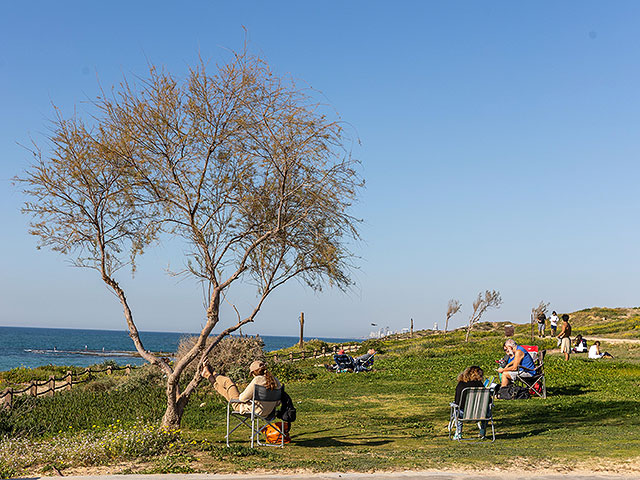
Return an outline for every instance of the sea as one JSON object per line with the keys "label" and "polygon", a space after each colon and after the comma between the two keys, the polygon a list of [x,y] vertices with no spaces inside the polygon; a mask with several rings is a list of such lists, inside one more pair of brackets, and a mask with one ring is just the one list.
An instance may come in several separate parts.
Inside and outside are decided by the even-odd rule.
{"label": "sea", "polygon": [[[127,331],[67,329],[56,328],[6,327],[0,327],[0,372],[19,367],[31,368],[44,365],[69,365],[85,367],[111,360],[121,365],[139,365],[146,362],[133,354],[135,349]],[[196,335],[172,332],[138,332],[146,349],[153,352],[164,352],[169,356],[176,351],[179,341],[184,337]],[[292,346],[298,342],[299,337],[285,336],[261,336],[265,346],[265,351],[271,351]],[[340,343],[358,340],[345,338],[318,338],[323,341]]]}

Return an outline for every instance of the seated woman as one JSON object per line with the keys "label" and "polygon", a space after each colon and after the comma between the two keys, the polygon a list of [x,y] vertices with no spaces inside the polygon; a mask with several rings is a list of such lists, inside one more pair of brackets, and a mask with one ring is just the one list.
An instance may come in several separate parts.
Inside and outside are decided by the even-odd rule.
{"label": "seated woman", "polygon": [[[233,403],[232,406],[235,411],[239,413],[251,413],[251,403],[256,385],[260,385],[269,390],[279,389],[281,386],[280,382],[268,371],[265,363],[261,361],[253,361],[249,368],[250,372],[253,376],[252,380],[241,394],[234,382],[228,377],[212,372],[208,363],[204,363],[202,369],[202,377],[207,378],[217,392],[227,400],[239,400],[244,403]],[[277,401],[255,401],[255,414],[263,416],[268,416],[276,407],[281,402]]]}
{"label": "seated woman", "polygon": [[[466,399],[466,392],[463,393],[463,389],[471,387],[484,387],[483,370],[477,366],[470,366],[461,373],[457,378],[458,382],[455,393],[454,403],[460,407],[459,411],[460,413],[459,417],[462,418],[464,406]],[[462,422],[457,422],[456,432],[453,438],[454,440],[458,440],[462,438]],[[480,437],[484,437],[486,433],[486,422],[479,422],[479,427]]]}
{"label": "seated woman", "polygon": [[600,350],[600,342],[596,341],[593,346],[589,348],[588,358],[592,359],[609,358],[614,358],[612,355],[607,352],[601,353]]}
{"label": "seated woman", "polygon": [[587,342],[579,333],[575,338],[573,352],[576,353],[586,353],[588,349],[587,346]]}

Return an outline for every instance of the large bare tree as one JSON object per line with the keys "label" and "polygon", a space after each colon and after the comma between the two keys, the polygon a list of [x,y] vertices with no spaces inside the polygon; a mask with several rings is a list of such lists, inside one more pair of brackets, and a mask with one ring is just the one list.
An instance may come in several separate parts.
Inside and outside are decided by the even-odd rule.
{"label": "large bare tree", "polygon": [[470,334],[475,324],[477,324],[484,313],[490,308],[498,308],[502,305],[502,300],[499,292],[494,290],[490,291],[486,290],[483,295],[482,291],[473,303],[473,310],[469,319],[465,341],[469,341]]}
{"label": "large bare tree", "polygon": [[451,317],[457,313],[458,313],[461,307],[461,303],[456,299],[451,299],[448,303],[448,307],[447,309],[445,327],[444,332],[446,333],[448,330],[448,324]]}
{"label": "large bare tree", "polygon": [[[293,81],[274,74],[263,60],[242,51],[210,73],[203,61],[193,67],[184,82],[168,72],[152,66],[147,77],[124,81],[96,100],[90,119],[54,117],[47,147],[34,147],[35,162],[20,179],[30,200],[23,209],[32,215],[31,233],[40,237],[40,244],[70,256],[76,265],[97,270],[108,287],[116,294],[122,306],[131,339],[140,355],[166,373],[167,406],[162,422],[164,426],[178,427],[188,400],[199,383],[202,362],[224,337],[255,319],[271,291],[295,278],[316,290],[327,284],[342,289],[349,288],[353,255],[348,246],[358,239],[358,220],[349,213],[362,184],[341,121],[325,114],[310,92],[298,88]],[[179,240],[188,251],[183,275],[193,276],[206,286],[205,324],[191,349],[171,365],[146,350],[138,333],[132,309],[117,275],[123,267],[135,267],[136,257],[155,243]],[[250,311],[237,313],[231,320],[220,318],[221,300],[231,301],[229,288],[238,281],[255,286],[256,300]],[[190,378],[180,381],[185,368],[193,363],[198,367]],[[225,319],[224,328],[207,343],[208,336]]]}

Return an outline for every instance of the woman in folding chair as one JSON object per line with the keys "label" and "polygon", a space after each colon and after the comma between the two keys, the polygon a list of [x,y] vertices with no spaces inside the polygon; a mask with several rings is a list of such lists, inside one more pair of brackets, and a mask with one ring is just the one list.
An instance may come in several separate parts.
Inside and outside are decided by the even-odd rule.
{"label": "woman in folding chair", "polygon": [[[216,391],[228,401],[233,400],[239,400],[239,403],[232,403],[233,409],[239,413],[251,413],[251,401],[254,396],[255,385],[259,385],[264,387],[268,390],[275,390],[281,387],[280,382],[268,371],[265,363],[261,361],[253,361],[250,366],[249,369],[254,378],[244,390],[241,394],[234,382],[228,377],[212,372],[208,362],[204,364],[202,370],[202,376],[208,379]],[[281,402],[277,401],[265,401],[255,400],[255,414],[262,416],[268,416],[277,406]]]}
{"label": "woman in folding chair", "polygon": [[[458,383],[456,387],[454,405],[458,407],[452,410],[452,415],[457,415],[460,419],[464,414],[464,410],[467,392],[462,393],[466,388],[473,387],[484,387],[483,375],[484,375],[482,368],[475,366],[471,366],[464,370],[458,377]],[[455,425],[455,433],[453,437],[454,440],[460,440],[462,437],[462,431],[463,423],[456,418],[452,418],[450,424]],[[486,434],[486,422],[479,422],[479,434],[480,438],[484,438]]]}

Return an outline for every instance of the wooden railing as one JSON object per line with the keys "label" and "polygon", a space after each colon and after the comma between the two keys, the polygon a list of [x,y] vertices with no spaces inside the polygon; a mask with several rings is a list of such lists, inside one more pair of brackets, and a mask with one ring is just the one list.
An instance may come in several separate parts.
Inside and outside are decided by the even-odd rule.
{"label": "wooden railing", "polygon": [[359,347],[359,345],[355,344],[353,345],[338,345],[328,348],[324,347],[318,351],[318,349],[305,351],[305,350],[294,352],[292,351],[287,354],[285,354],[274,352],[268,352],[266,357],[271,357],[275,362],[284,361],[288,361],[292,362],[298,360],[328,356],[330,356],[338,352],[338,350],[342,349],[346,352],[351,352],[356,351]]}
{"label": "wooden railing", "polygon": [[105,373],[110,376],[114,371],[123,370],[129,375],[135,366],[128,365],[126,366],[108,366],[103,369],[92,369],[89,367],[80,373],[74,373],[68,370],[62,378],[57,378],[52,375],[48,380],[40,381],[34,380],[29,383],[29,385],[21,389],[17,389],[13,387],[6,388],[0,395],[0,400],[4,408],[12,408],[14,397],[26,394],[36,397],[41,396],[53,396],[57,390],[70,391],[73,386],[85,383],[91,380],[94,374]]}

